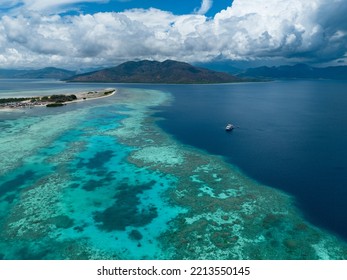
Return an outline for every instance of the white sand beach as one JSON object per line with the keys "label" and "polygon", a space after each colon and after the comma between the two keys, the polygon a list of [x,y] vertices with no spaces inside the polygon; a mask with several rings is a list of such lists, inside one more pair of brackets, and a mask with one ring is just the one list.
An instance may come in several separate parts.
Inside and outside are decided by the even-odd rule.
{"label": "white sand beach", "polygon": [[53,105],[60,106],[65,105],[69,103],[79,102],[84,101],[102,98],[108,97],[113,95],[118,91],[113,88],[107,88],[105,89],[88,91],[77,93],[72,94],[68,94],[58,95],[63,97],[68,97],[73,96],[73,100],[65,100],[59,101],[59,100],[55,100],[51,97],[58,96],[56,95],[47,96],[39,97],[28,97],[28,99],[23,101],[14,101],[0,104],[0,111],[7,111],[11,112],[15,110],[21,109],[25,109],[40,106],[56,107]]}

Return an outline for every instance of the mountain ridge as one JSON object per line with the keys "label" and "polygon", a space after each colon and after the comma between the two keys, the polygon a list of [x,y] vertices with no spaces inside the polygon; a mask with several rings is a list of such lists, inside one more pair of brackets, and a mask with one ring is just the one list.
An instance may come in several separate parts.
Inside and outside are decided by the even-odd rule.
{"label": "mountain ridge", "polygon": [[71,71],[64,69],[52,67],[45,67],[45,68],[34,70],[24,70],[4,69],[0,69],[0,78],[9,78],[9,79],[13,78],[22,79],[65,79],[74,75],[76,75],[76,71]]}
{"label": "mountain ridge", "polygon": [[143,60],[139,61],[128,61],[117,66],[87,73],[76,75],[65,80],[69,82],[103,82],[126,83],[157,83],[170,84],[199,83],[229,83],[247,81],[243,78],[240,78],[223,72],[219,72],[200,67],[196,67],[188,63],[171,60],[166,60],[162,62],[147,60]]}
{"label": "mountain ridge", "polygon": [[274,66],[270,67],[266,66],[263,66],[255,68],[249,68],[245,71],[236,76],[243,77],[253,78],[268,79],[322,79],[343,80],[347,79],[347,66],[333,66],[318,68],[320,67],[314,67],[304,64],[296,64],[292,66],[288,65]]}
{"label": "mountain ridge", "polygon": [[146,60],[140,61],[129,61],[116,66],[85,72],[81,74],[77,74],[77,72],[55,67],[47,67],[40,69],[32,70],[10,69],[0,69],[0,79],[55,79],[74,82],[109,82],[134,83],[217,83],[268,80],[285,79],[318,79],[347,80],[347,66],[314,67],[304,64],[272,66],[263,66],[242,70],[232,66],[230,63],[225,65],[219,62],[213,67],[208,67],[209,64],[198,64],[194,66],[188,63],[171,60],[167,60],[162,62]]}

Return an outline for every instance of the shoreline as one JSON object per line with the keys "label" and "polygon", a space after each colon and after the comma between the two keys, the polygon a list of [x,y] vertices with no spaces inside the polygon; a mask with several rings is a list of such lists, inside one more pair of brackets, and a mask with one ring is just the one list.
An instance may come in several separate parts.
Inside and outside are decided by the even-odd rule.
{"label": "shoreline", "polygon": [[86,92],[81,92],[73,94],[69,94],[51,95],[36,97],[28,97],[23,100],[20,98],[0,98],[0,100],[11,100],[8,102],[0,103],[0,111],[6,111],[11,112],[16,111],[19,109],[30,109],[34,107],[44,107],[42,106],[51,107],[58,107],[66,105],[72,103],[97,99],[108,97],[114,95],[118,90],[114,88],[107,88],[100,90],[94,90]]}

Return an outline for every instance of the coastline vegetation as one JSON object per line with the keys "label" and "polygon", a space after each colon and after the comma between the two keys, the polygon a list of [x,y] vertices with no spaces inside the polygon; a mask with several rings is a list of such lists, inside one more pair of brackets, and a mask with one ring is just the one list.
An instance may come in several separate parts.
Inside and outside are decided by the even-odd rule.
{"label": "coastline vegetation", "polygon": [[0,104],[12,103],[25,101],[33,99],[30,97],[26,98],[24,97],[22,98],[1,98],[0,100]]}
{"label": "coastline vegetation", "polygon": [[73,94],[71,95],[59,95],[45,96],[40,98],[40,101],[49,102],[61,103],[66,102],[70,102],[72,101],[77,100],[77,96]]}
{"label": "coastline vegetation", "polygon": [[0,104],[4,104],[11,103],[21,102],[30,100],[31,103],[42,101],[43,102],[67,102],[77,100],[77,96],[73,94],[71,95],[57,95],[38,97],[30,97],[10,98],[0,98]]}
{"label": "coastline vegetation", "polygon": [[71,102],[79,100],[94,99],[113,94],[115,91],[115,89],[106,89],[104,90],[93,91],[86,93],[82,93],[75,95],[76,94],[66,95],[62,94],[38,97],[22,97],[4,98],[0,98],[0,108],[10,108],[8,109],[17,108],[30,108],[35,106],[58,107],[66,105],[66,102]]}
{"label": "coastline vegetation", "polygon": [[45,106],[47,107],[60,107],[66,105],[65,103],[57,102],[55,103],[50,103]]}

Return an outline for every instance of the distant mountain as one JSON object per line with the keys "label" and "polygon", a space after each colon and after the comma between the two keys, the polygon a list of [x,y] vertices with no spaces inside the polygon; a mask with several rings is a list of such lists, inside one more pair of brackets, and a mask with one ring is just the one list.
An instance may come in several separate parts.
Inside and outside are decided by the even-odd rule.
{"label": "distant mountain", "polygon": [[171,83],[175,84],[196,83],[227,83],[244,81],[245,80],[226,73],[214,71],[199,67],[195,67],[187,63],[170,60],[167,60],[163,62],[143,60],[136,62],[132,61],[121,64],[118,66],[101,70],[74,76],[66,80],[70,82],[104,82],[127,83]]}
{"label": "distant mountain", "polygon": [[201,67],[216,71],[230,73],[228,74],[236,75],[243,72],[244,70],[240,68],[235,67],[233,62],[225,61],[213,61],[211,62],[202,62],[194,63],[194,66]]}
{"label": "distant mountain", "polygon": [[48,67],[46,68],[35,70],[16,70],[4,69],[0,69],[0,78],[5,78],[12,79],[10,78],[25,79],[65,79],[72,76],[76,74],[76,72],[52,67]]}
{"label": "distant mountain", "polygon": [[242,77],[263,78],[274,79],[331,79],[340,80],[347,79],[347,66],[341,66],[320,68],[314,67],[309,66],[305,64],[297,64],[293,66],[284,66],[270,67],[264,66],[256,68],[250,68],[237,76]]}

